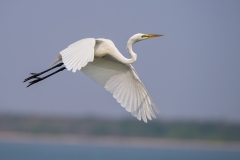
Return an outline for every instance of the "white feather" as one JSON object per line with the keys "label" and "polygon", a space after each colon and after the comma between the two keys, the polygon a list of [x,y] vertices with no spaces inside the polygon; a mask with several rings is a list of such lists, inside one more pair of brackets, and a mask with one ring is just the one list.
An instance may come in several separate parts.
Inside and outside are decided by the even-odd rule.
{"label": "white feather", "polygon": [[108,91],[112,93],[114,98],[128,111],[132,113],[132,115],[136,117],[140,120],[143,119],[144,122],[147,122],[147,117],[150,121],[152,119],[151,117],[155,118],[155,114],[151,111],[153,107],[158,113],[158,110],[149,95],[143,84],[140,80],[135,71],[132,65],[127,65],[110,60],[106,58],[95,58],[94,61],[89,63],[84,67],[81,70],[84,74],[88,76],[92,79],[97,83],[103,86]]}
{"label": "white feather", "polygon": [[111,40],[105,39],[100,39],[88,38],[80,40],[68,46],[69,47],[60,52],[61,58],[66,68],[75,72],[80,69],[84,74],[88,76],[92,79],[97,83],[103,86],[108,91],[113,94],[113,97],[129,112],[139,120],[143,119],[144,122],[147,122],[147,119],[151,120],[156,117],[153,110],[159,112],[158,108],[157,108],[139,77],[137,73],[131,64],[136,61],[137,56],[132,50],[132,45],[136,42],[140,41],[147,38],[142,38],[142,34],[136,34],[130,38],[127,44],[127,49],[132,57],[131,59],[127,59],[120,53]]}
{"label": "white feather", "polygon": [[76,72],[76,70],[80,70],[82,67],[86,66],[88,62],[92,62],[94,58],[94,49],[96,41],[94,38],[87,38],[78,41],[68,46],[69,47],[65,49],[60,52],[61,56],[62,56],[62,60],[65,66],[68,70],[73,70],[71,71]]}

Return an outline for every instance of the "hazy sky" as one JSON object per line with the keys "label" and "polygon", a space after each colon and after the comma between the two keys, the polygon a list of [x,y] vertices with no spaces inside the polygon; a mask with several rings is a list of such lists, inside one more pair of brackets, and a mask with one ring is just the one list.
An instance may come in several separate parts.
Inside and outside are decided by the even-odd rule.
{"label": "hazy sky", "polygon": [[29,114],[33,113],[42,115],[53,114],[64,116],[68,115],[80,117],[88,115],[114,117],[131,116],[112,97],[112,95],[80,72],[74,74],[67,71],[62,72],[44,81],[26,89],[22,81],[32,72],[39,72],[48,68],[51,63],[56,59],[56,55],[70,44],[80,39],[90,37],[111,39],[126,58],[130,56],[126,51],[126,43],[129,37],[136,33],[156,33],[165,34],[161,38],[149,40],[137,43],[133,49],[139,56],[134,66],[138,73],[161,112],[158,118],[173,119],[198,119],[203,120],[207,119],[236,121],[240,122],[240,8],[240,1],[234,0],[230,1],[224,0],[190,0],[186,1],[176,0],[168,0],[164,1],[156,0],[141,1],[137,0],[113,1],[108,0],[82,1],[43,1],[20,1],[0,0],[0,33],[1,55],[0,72],[1,76],[0,85],[0,113]]}

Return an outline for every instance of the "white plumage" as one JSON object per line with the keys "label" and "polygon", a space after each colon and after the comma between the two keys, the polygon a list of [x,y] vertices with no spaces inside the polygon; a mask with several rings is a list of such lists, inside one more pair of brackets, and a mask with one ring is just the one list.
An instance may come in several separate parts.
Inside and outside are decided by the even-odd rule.
{"label": "white plumage", "polygon": [[76,72],[77,69],[82,71],[86,75],[93,79],[97,83],[103,86],[108,91],[112,93],[117,102],[129,112],[138,119],[147,122],[147,119],[151,120],[156,117],[153,110],[159,112],[159,111],[143,84],[140,80],[135,70],[132,65],[120,61],[124,59],[119,52],[112,41],[107,39],[101,39],[87,38],[76,42],[72,44],[67,48],[60,52],[63,62],[67,69]]}
{"label": "white plumage", "polygon": [[23,82],[30,80],[28,79],[36,78],[36,80],[30,82],[29,86],[42,80],[56,73],[65,69],[74,72],[81,70],[84,74],[88,76],[92,79],[97,83],[101,85],[108,91],[113,94],[113,96],[117,101],[118,103],[139,120],[143,119],[142,120],[147,123],[147,119],[152,120],[152,117],[156,118],[154,111],[160,113],[159,111],[136,72],[136,71],[131,64],[135,62],[138,56],[133,52],[132,48],[133,44],[139,41],[144,40],[150,38],[159,37],[163,35],[145,34],[139,34],[141,33],[133,35],[128,41],[127,44],[127,51],[130,53],[131,57],[130,59],[126,58],[120,53],[111,40],[100,38],[102,39],[89,38],[83,39],[76,42],[70,45],[65,49],[61,51],[56,62],[62,61],[65,66],[57,71],[49,75],[42,78],[38,77],[40,75],[48,71],[57,67],[61,66],[63,64],[59,64],[49,69],[38,74],[34,74]]}
{"label": "white plumage", "polygon": [[68,46],[69,47],[65,49],[60,52],[61,57],[62,55],[62,60],[65,66],[68,70],[73,70],[71,71],[76,72],[76,70],[80,70],[82,67],[86,66],[88,62],[92,62],[94,58],[94,49],[96,40],[93,38],[87,38],[78,41]]}
{"label": "white plumage", "polygon": [[133,116],[137,117],[140,121],[142,118],[144,122],[147,122],[147,118],[151,120],[151,117],[156,118],[153,109],[158,112],[159,112],[143,84],[140,80],[131,64],[126,65],[124,64],[115,62],[105,58],[95,58],[93,62],[89,62],[87,66],[82,68],[82,72],[88,76],[96,82],[104,87],[108,91],[112,93],[117,102],[129,112],[131,112]]}

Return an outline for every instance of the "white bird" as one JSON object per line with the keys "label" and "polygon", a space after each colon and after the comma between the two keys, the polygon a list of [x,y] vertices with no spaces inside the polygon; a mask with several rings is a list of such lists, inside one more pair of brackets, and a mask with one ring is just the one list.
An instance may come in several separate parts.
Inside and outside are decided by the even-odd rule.
{"label": "white bird", "polygon": [[[111,40],[101,38],[97,39],[93,38],[88,38],[80,40],[70,45],[65,49],[61,51],[53,65],[58,62],[62,62],[42,72],[38,73],[32,73],[31,72],[32,76],[25,79],[24,82],[25,82],[31,79],[36,79],[28,83],[30,84],[26,87],[28,87],[53,75],[57,73],[66,69],[73,72],[80,70],[86,75],[93,79],[97,83],[103,86],[107,91],[111,92],[118,103],[139,120],[143,119],[142,120],[147,123],[147,119],[151,120],[156,117],[153,110],[160,113],[158,109],[147,91],[144,85],[139,78],[136,71],[132,65],[137,59],[137,54],[133,52],[132,47],[134,43],[151,38],[164,36],[160,34],[145,34],[139,33],[134,35],[128,40],[127,45],[127,50],[132,57],[129,59],[124,57],[115,46]],[[62,65],[66,66],[44,77],[37,77],[55,68],[62,66]]]}

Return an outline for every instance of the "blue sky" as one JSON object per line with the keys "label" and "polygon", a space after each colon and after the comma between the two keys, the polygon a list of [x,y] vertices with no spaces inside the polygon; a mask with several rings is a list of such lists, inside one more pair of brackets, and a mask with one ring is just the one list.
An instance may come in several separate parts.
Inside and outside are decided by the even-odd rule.
{"label": "blue sky", "polygon": [[226,1],[222,0],[216,1],[193,1],[189,0],[181,1],[176,0],[164,1],[157,0],[143,1],[113,1],[107,0],[97,1],[22,1],[0,1],[0,20],[1,26],[0,30],[1,56],[0,71],[1,75],[0,92],[0,113],[27,114],[70,116],[82,117],[87,115],[107,117],[131,117],[130,113],[126,112],[112,97],[112,95],[80,72],[74,73],[65,71],[31,87],[26,89],[22,81],[32,72],[39,72],[47,68],[56,59],[56,55],[70,44],[80,39],[89,37],[98,38],[107,38],[112,40],[123,55],[129,57],[126,48],[126,42],[134,33],[157,33],[164,34],[163,37],[137,43],[133,48],[138,55],[138,59],[134,66],[138,73],[161,112],[157,119],[183,119],[240,121],[240,29],[240,1]]}

